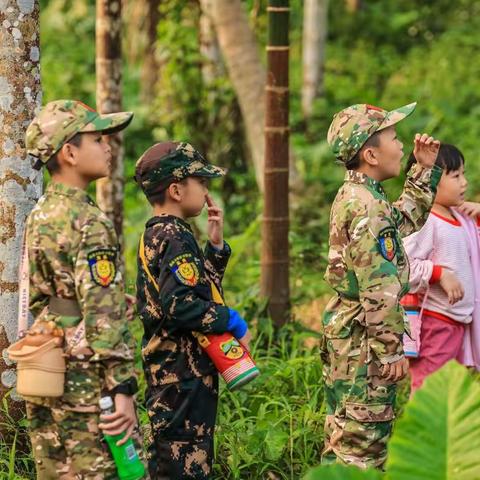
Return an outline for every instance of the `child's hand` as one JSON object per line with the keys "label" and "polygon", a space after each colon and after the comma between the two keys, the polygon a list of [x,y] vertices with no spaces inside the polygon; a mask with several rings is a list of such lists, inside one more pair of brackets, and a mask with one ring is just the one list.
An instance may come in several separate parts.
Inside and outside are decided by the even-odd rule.
{"label": "child's hand", "polygon": [[244,336],[239,339],[238,339],[241,344],[248,350],[249,350],[249,346],[252,339],[252,334],[251,336],[250,330],[247,330]]}
{"label": "child's hand", "polygon": [[455,275],[455,274],[448,270],[442,268],[442,272],[439,283],[447,295],[450,304],[452,305],[462,299],[464,295],[464,290],[462,285]]}
{"label": "child's hand", "polygon": [[383,364],[382,373],[383,377],[390,381],[397,382],[403,378],[407,375],[409,366],[408,361],[405,357],[393,363],[384,365]]}
{"label": "child's hand", "polygon": [[131,436],[137,424],[137,419],[134,398],[133,396],[117,393],[114,398],[115,408],[115,413],[108,415],[101,415],[101,422],[98,427],[107,435],[118,435],[125,432],[125,434],[123,438],[117,442],[117,446],[124,444]]}
{"label": "child's hand", "polygon": [[421,135],[417,133],[414,140],[414,154],[415,158],[419,164],[426,168],[432,168],[435,163],[439,150],[440,145],[440,141],[436,140],[432,137],[425,133]]}
{"label": "child's hand", "polygon": [[209,240],[212,245],[216,248],[222,250],[224,246],[223,233],[223,212],[221,208],[217,206],[212,197],[208,193],[206,196],[206,200],[208,208],[208,224],[207,231]]}
{"label": "child's hand", "polygon": [[480,203],[466,201],[466,202],[462,203],[458,208],[459,211],[475,220],[480,216]]}

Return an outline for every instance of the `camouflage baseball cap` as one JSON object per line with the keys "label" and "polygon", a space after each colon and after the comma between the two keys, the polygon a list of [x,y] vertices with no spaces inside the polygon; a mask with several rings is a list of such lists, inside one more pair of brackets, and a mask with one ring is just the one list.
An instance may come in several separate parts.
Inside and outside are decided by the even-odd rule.
{"label": "camouflage baseball cap", "polygon": [[200,153],[189,143],[169,142],[164,142],[156,144],[145,151],[136,164],[135,176],[135,180],[148,197],[165,189],[173,182],[182,180],[190,176],[207,177],[211,178],[224,176],[227,173],[225,169],[208,163]]}
{"label": "camouflage baseball cap", "polygon": [[333,119],[328,131],[327,140],[332,149],[334,154],[339,161],[346,163],[358,153],[367,140],[376,132],[394,125],[412,113],[416,106],[415,102],[390,111],[366,104],[357,104],[346,108],[334,115]]}
{"label": "camouflage baseball cap", "polygon": [[26,133],[26,146],[28,154],[39,159],[36,167],[39,168],[47,162],[66,143],[78,133],[95,132],[101,132],[106,135],[117,132],[125,128],[131,121],[133,117],[133,112],[123,112],[107,114],[101,114],[81,102],[74,100],[56,100],[46,104],[28,127]]}

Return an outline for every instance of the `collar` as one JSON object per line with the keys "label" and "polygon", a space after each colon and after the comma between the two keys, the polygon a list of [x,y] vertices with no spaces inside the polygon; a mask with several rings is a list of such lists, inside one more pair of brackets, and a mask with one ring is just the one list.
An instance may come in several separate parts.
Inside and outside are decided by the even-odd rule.
{"label": "collar", "polygon": [[146,224],[146,228],[152,227],[154,225],[160,223],[175,223],[181,227],[185,228],[193,234],[193,231],[190,225],[184,220],[179,217],[173,215],[167,214],[163,214],[155,216],[148,220]]}
{"label": "collar", "polygon": [[96,205],[95,203],[85,190],[77,187],[68,186],[62,183],[52,182],[47,187],[46,193],[56,195],[61,195],[69,197],[80,202],[88,202],[89,204]]}
{"label": "collar", "polygon": [[354,170],[346,170],[344,181],[352,183],[365,185],[366,187],[375,191],[385,196],[385,192],[381,183],[365,174]]}

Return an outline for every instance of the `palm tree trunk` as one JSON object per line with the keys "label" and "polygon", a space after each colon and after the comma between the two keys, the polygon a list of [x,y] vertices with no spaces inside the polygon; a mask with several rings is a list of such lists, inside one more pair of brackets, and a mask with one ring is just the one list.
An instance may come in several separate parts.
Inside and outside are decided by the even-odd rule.
{"label": "palm tree trunk", "polygon": [[306,121],[311,117],[313,102],[317,95],[321,93],[323,89],[323,74],[325,46],[327,31],[327,22],[328,0],[305,0],[304,5],[303,50],[303,76],[302,99],[302,110],[304,118]]}
{"label": "palm tree trunk", "polygon": [[[121,111],[122,107],[122,98],[121,87],[122,73],[121,42],[121,0],[97,0],[96,7],[96,71],[97,81],[96,96],[97,110],[102,113],[111,113]],[[112,164],[110,176],[97,182],[97,202],[101,209],[109,216],[115,227],[121,247],[123,247],[123,208],[124,186],[123,151],[123,137],[122,132],[109,136],[109,141],[112,151]]]}
{"label": "palm tree trunk", "polygon": [[288,241],[289,219],[289,198],[288,194],[289,172],[289,6],[289,0],[268,0],[268,27],[267,64],[265,139],[265,166],[264,173],[265,197],[262,229],[261,290],[262,295],[268,298],[269,312],[275,324],[280,325],[288,321],[289,307],[289,248]]}
{"label": "palm tree trunk", "polygon": [[245,126],[246,135],[259,189],[263,192],[263,169],[265,145],[264,140],[265,99],[264,94],[264,89],[266,74],[260,59],[257,43],[254,34],[250,28],[241,0],[212,0],[212,18],[215,25],[217,36],[229,76],[237,96]]}
{"label": "palm tree trunk", "polygon": [[[15,383],[16,377],[14,368],[6,359],[5,350],[15,339],[17,335],[18,303],[18,272],[25,219],[41,194],[42,182],[42,174],[32,169],[32,161],[25,153],[25,130],[41,104],[39,20],[39,1],[4,0],[0,5],[0,116],[1,120],[0,139],[0,312],[0,405],[6,393]],[[21,402],[12,402],[9,409],[14,418],[20,411]],[[10,398],[19,398],[12,394]]]}

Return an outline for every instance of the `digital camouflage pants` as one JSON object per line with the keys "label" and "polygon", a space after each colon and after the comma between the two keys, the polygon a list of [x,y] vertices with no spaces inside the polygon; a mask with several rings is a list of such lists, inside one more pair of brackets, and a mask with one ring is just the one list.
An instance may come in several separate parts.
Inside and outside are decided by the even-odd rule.
{"label": "digital camouflage pants", "polygon": [[[27,415],[29,422],[29,434],[36,466],[37,480],[109,480],[118,479],[116,468],[107,446],[102,440],[102,434],[98,427],[99,419],[99,413],[92,413],[76,412],[55,408],[46,407],[27,402]],[[142,454],[142,442],[138,431],[134,436],[134,442],[138,453]]]}
{"label": "digital camouflage pants", "polygon": [[213,453],[213,441],[218,399],[218,376],[215,375],[149,388],[146,397],[147,409],[151,424],[151,431],[152,437],[148,451],[149,468],[150,476],[156,480],[171,480],[192,479],[201,480],[210,478],[212,473]]}
{"label": "digital camouflage pants", "polygon": [[347,338],[324,338],[322,358],[324,363],[325,398],[327,407],[325,429],[325,446],[322,457],[322,463],[335,463],[352,464],[362,468],[374,467],[381,468],[386,460],[386,445],[391,433],[392,424],[394,417],[394,405],[396,393],[396,384],[385,380],[380,373],[380,363],[374,358],[367,362],[368,354],[365,328],[356,324]]}

